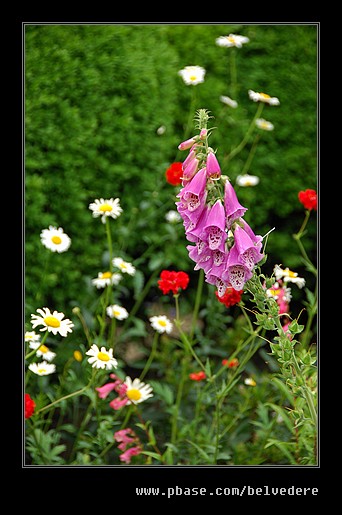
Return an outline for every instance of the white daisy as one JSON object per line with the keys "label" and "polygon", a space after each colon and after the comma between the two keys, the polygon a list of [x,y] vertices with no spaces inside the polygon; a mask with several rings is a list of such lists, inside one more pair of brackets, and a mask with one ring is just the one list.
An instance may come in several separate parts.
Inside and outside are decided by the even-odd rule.
{"label": "white daisy", "polygon": [[274,129],[274,125],[270,122],[262,118],[257,118],[255,121],[257,127],[260,129],[267,131],[271,131]]}
{"label": "white daisy", "polygon": [[151,326],[158,332],[161,333],[171,333],[173,326],[173,325],[168,318],[164,315],[160,315],[158,316],[154,316],[150,317]]}
{"label": "white daisy", "polygon": [[254,186],[258,184],[260,180],[259,177],[252,175],[246,174],[242,174],[244,175],[238,175],[236,179],[236,184],[243,187]]}
{"label": "white daisy", "polygon": [[271,97],[270,95],[260,92],[255,92],[252,90],[248,90],[249,98],[255,102],[263,102],[273,106],[281,104],[278,98],[276,97]]}
{"label": "white daisy", "polygon": [[250,41],[248,37],[239,35],[231,34],[228,35],[230,36],[221,36],[216,39],[216,43],[218,46],[225,47],[234,47],[241,48],[243,44],[247,43]]}
{"label": "white daisy", "polygon": [[38,326],[43,325],[43,326],[39,331],[43,331],[47,330],[55,335],[58,333],[62,336],[66,338],[68,332],[72,332],[71,328],[75,326],[72,321],[68,319],[63,320],[65,315],[56,311],[51,312],[48,308],[44,307],[43,309],[40,308],[36,310],[41,316],[34,314],[31,315],[31,319],[32,327],[34,328]]}
{"label": "white daisy", "polygon": [[118,273],[112,273],[108,271],[106,272],[100,272],[98,273],[98,277],[94,279],[92,279],[92,282],[98,289],[103,288],[109,285],[117,285],[120,281],[122,279],[122,275]]}
{"label": "white daisy", "polygon": [[61,227],[57,228],[49,225],[49,229],[45,229],[41,232],[40,236],[42,244],[51,251],[60,253],[67,251],[71,244],[71,240],[69,236],[65,233]]}
{"label": "white daisy", "polygon": [[135,271],[136,271],[135,267],[130,263],[125,261],[121,258],[119,257],[117,257],[112,260],[112,262],[113,266],[119,268],[121,272],[126,273],[132,276],[135,275]]}
{"label": "white daisy", "polygon": [[129,399],[126,405],[133,404],[138,404],[144,401],[153,396],[153,388],[149,385],[139,380],[141,379],[135,378],[132,382],[132,380],[128,375],[125,379],[124,384],[128,387],[125,394]]}
{"label": "white daisy", "polygon": [[223,95],[220,96],[220,101],[225,104],[233,108],[237,108],[238,106],[238,105],[237,101],[234,100],[227,96]]}
{"label": "white daisy", "polygon": [[203,67],[199,66],[186,66],[186,67],[179,71],[178,73],[182,78],[186,85],[192,85],[194,86],[202,82],[203,84],[206,71]]}
{"label": "white daisy", "polygon": [[25,342],[29,342],[29,346],[31,349],[35,349],[39,348],[41,335],[36,333],[35,331],[28,331],[26,332],[25,333]]}
{"label": "white daisy", "polygon": [[287,282],[291,282],[297,284],[298,287],[301,288],[305,285],[305,279],[300,277],[298,277],[298,273],[292,271],[287,267],[283,270],[279,265],[275,265],[274,269],[274,273],[277,280],[282,279],[285,283]]}
{"label": "white daisy", "polygon": [[85,354],[91,356],[88,361],[92,366],[100,369],[105,369],[109,370],[113,368],[117,368],[118,362],[113,356],[113,349],[108,350],[104,347],[101,347],[101,351],[96,344],[93,344],[90,349]]}
{"label": "white daisy", "polygon": [[250,386],[256,386],[256,383],[254,379],[250,377],[249,377],[244,380],[244,384]]}
{"label": "white daisy", "polygon": [[116,304],[107,307],[106,310],[107,314],[110,318],[114,318],[120,320],[126,319],[129,315],[127,310],[123,307]]}
{"label": "white daisy", "polygon": [[36,354],[38,358],[39,357],[42,357],[49,362],[51,362],[55,357],[56,355],[57,354],[51,351],[50,351],[48,347],[44,345],[41,345],[37,350]]}
{"label": "white daisy", "polygon": [[165,218],[169,223],[174,224],[178,222],[182,219],[178,212],[175,210],[171,210],[166,213]]}
{"label": "white daisy", "polygon": [[94,201],[94,202],[89,204],[89,209],[93,211],[93,217],[97,217],[101,216],[102,223],[105,223],[107,217],[111,217],[115,220],[123,211],[120,205],[120,199],[116,198],[106,199],[101,198]]}
{"label": "white daisy", "polygon": [[28,368],[34,373],[40,376],[49,375],[55,372],[56,368],[57,367],[53,364],[47,363],[48,362],[44,361],[40,363],[31,363]]}

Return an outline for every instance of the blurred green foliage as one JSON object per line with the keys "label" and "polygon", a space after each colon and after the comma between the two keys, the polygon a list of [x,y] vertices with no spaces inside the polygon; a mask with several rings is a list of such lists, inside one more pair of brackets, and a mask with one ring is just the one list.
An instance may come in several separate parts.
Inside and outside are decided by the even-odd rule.
{"label": "blurred green foliage", "polygon": [[[165,213],[173,208],[177,189],[165,182],[165,169],[174,161],[183,161],[187,153],[177,151],[178,144],[191,129],[187,122],[199,107],[209,109],[213,116],[212,125],[217,127],[210,139],[224,173],[234,182],[247,160],[253,140],[231,161],[224,158],[242,139],[258,106],[248,98],[248,89],[278,97],[281,105],[275,107],[265,106],[262,116],[274,124],[274,131],[262,134],[248,173],[260,176],[260,184],[252,189],[235,186],[239,199],[248,209],[245,217],[258,235],[276,226],[268,242],[268,274],[277,262],[294,269],[307,278],[292,234],[298,231],[304,216],[304,210],[297,197],[299,190],[317,187],[317,27],[313,25],[195,25],[26,25],[25,30],[25,279],[27,311],[31,313],[43,304],[69,314],[71,305],[90,302],[95,292],[89,280],[108,267],[108,255],[105,251],[105,226],[91,215],[88,205],[97,198],[119,197],[124,213],[112,224],[114,251],[138,266],[146,279],[154,270],[181,269],[193,274],[193,263],[188,259],[182,223],[171,225],[165,221]],[[54,254],[42,246],[39,235],[48,225],[61,226],[73,241],[68,253]],[[177,73],[187,65],[199,65],[206,69],[205,83],[187,87]],[[240,49],[218,47],[215,38],[230,33],[243,34],[251,40]],[[311,221],[305,240],[306,250],[314,254],[316,247],[316,225]],[[236,110],[221,103],[220,95],[234,96],[239,105]],[[232,93],[232,58],[236,63],[237,87]]]}

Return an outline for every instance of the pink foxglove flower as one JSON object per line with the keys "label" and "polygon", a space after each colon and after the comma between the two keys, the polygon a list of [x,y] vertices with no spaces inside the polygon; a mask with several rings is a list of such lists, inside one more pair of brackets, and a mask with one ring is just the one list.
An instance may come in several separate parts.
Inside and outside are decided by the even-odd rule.
{"label": "pink foxglove flower", "polygon": [[221,170],[217,159],[214,153],[213,152],[209,152],[207,156],[206,171],[207,169],[207,176],[212,179],[218,179],[221,175]]}
{"label": "pink foxglove flower", "polygon": [[221,200],[217,200],[213,206],[208,214],[202,235],[202,239],[207,242],[210,249],[213,250],[219,249],[224,251],[225,245],[226,234],[225,229],[226,226],[225,221],[225,211],[223,206]]}
{"label": "pink foxglove flower", "polygon": [[228,179],[225,183],[224,203],[226,214],[226,220],[227,228],[229,229],[234,221],[239,218],[243,216],[247,210],[247,208],[243,207],[239,202],[236,194],[234,189],[229,180]]}
{"label": "pink foxglove flower", "polygon": [[259,262],[264,256],[255,245],[250,237],[238,224],[234,231],[234,235],[235,245],[237,250],[239,254],[239,258],[240,262],[246,266],[250,270],[252,270],[255,264]]}

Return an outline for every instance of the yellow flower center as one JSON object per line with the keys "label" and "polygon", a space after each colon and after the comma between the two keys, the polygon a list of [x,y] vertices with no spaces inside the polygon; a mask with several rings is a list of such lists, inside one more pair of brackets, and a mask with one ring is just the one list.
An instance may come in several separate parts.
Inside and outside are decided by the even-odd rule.
{"label": "yellow flower center", "polygon": [[269,292],[270,292],[272,296],[276,296],[279,295],[280,291],[280,289],[270,289]]}
{"label": "yellow flower center", "polygon": [[262,93],[259,93],[260,96],[265,99],[269,99],[271,98],[270,95],[266,94],[261,92]]}
{"label": "yellow flower center", "polygon": [[159,320],[158,323],[160,326],[164,327],[168,326],[167,325],[166,321],[162,320]]}
{"label": "yellow flower center", "polygon": [[106,272],[102,273],[101,278],[103,279],[107,279],[111,278],[112,275],[111,272],[107,271],[109,272]]}
{"label": "yellow flower center", "polygon": [[56,317],[52,316],[48,316],[44,318],[44,321],[47,326],[53,327],[55,328],[60,327],[60,322]]}
{"label": "yellow flower center", "polygon": [[112,205],[106,203],[99,206],[99,210],[103,212],[108,212],[112,211],[113,208]]}
{"label": "yellow flower center", "polygon": [[119,268],[124,271],[126,271],[128,267],[127,267],[126,263],[120,263]]}
{"label": "yellow flower center", "polygon": [[113,310],[113,315],[116,316],[120,316],[120,311],[116,310]]}
{"label": "yellow flower center", "polygon": [[51,240],[54,244],[58,244],[57,245],[61,243],[62,241],[61,237],[57,235],[53,235],[55,236],[52,236]]}
{"label": "yellow flower center", "polygon": [[46,369],[42,368],[39,368],[38,371],[40,374],[43,374],[47,372]]}
{"label": "yellow flower center", "polygon": [[106,354],[102,352],[99,352],[97,356],[97,360],[98,359],[102,361],[106,361],[105,362],[110,360],[110,357]]}
{"label": "yellow flower center", "polygon": [[229,42],[234,43],[235,43],[235,38],[232,36],[228,36],[227,38]]}
{"label": "yellow flower center", "polygon": [[194,75],[192,75],[189,77],[191,81],[194,81],[198,78]]}
{"label": "yellow flower center", "polygon": [[42,345],[39,347],[39,351],[43,353],[45,353],[49,351],[48,347],[44,346],[46,345]]}
{"label": "yellow flower center", "polygon": [[288,269],[286,271],[288,276],[292,278],[295,278],[297,275],[297,273],[292,271]]}
{"label": "yellow flower center", "polygon": [[133,388],[126,392],[127,397],[131,400],[136,401],[140,399],[142,395],[140,391],[140,390]]}
{"label": "yellow flower center", "polygon": [[74,358],[76,361],[81,362],[82,360],[82,355],[80,351],[76,350],[75,350],[73,354]]}

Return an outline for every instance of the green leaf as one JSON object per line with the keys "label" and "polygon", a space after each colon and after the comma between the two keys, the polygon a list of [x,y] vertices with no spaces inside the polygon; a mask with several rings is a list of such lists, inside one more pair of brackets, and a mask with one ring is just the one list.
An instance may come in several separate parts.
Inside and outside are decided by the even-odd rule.
{"label": "green leaf", "polygon": [[277,414],[281,417],[289,431],[292,433],[294,432],[294,425],[287,413],[283,408],[273,403],[267,403],[266,405],[270,406]]}
{"label": "green leaf", "polygon": [[291,447],[295,451],[295,443],[283,442],[274,439],[270,439],[264,448],[266,449],[267,448],[274,445],[275,446],[280,450],[289,461],[291,465],[297,465],[297,463],[293,455],[291,454],[290,449]]}
{"label": "green leaf", "polygon": [[212,460],[211,459],[207,453],[200,447],[195,443],[189,440],[185,440],[189,443],[195,448],[196,448],[200,455],[205,459],[207,463],[211,463]]}
{"label": "green leaf", "polygon": [[159,461],[162,461],[163,458],[157,453],[149,451],[142,451],[141,454],[152,457],[153,458]]}

